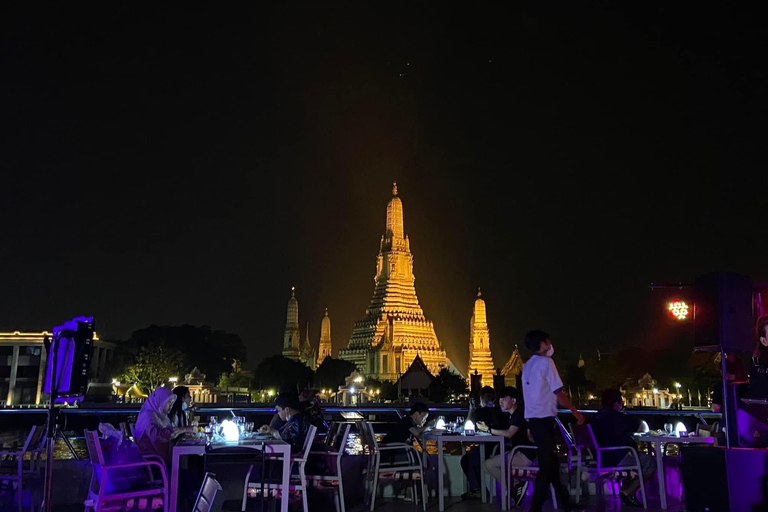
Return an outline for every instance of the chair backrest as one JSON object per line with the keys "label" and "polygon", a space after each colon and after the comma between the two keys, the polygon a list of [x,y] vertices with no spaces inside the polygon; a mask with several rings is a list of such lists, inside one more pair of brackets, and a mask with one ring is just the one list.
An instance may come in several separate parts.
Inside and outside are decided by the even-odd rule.
{"label": "chair backrest", "polygon": [[327,447],[332,448],[335,437],[338,431],[341,424],[340,422],[334,422],[332,421],[329,425],[326,433],[325,434],[324,442]]}
{"label": "chair backrest", "polygon": [[355,422],[357,434],[361,444],[363,455],[373,454],[373,449],[369,440],[369,433],[367,425],[365,420],[360,420]]}
{"label": "chair backrest", "polygon": [[84,429],[84,435],[89,456],[92,463],[97,464],[104,465],[105,461],[99,438],[99,432],[95,430]]}
{"label": "chair backrest", "polygon": [[314,425],[310,425],[307,432],[304,442],[301,454],[302,458],[306,458],[311,450],[312,445],[315,439],[317,431],[317,427]]}
{"label": "chair backrest", "polygon": [[346,448],[347,443],[351,427],[351,423],[341,423],[336,430],[332,443],[330,447],[332,451],[342,452],[343,453]]}
{"label": "chair backrest", "polygon": [[221,492],[222,488],[220,484],[216,479],[214,473],[206,472],[199,492],[193,508],[193,512],[219,512],[223,506],[225,495]]}
{"label": "chair backrest", "polygon": [[600,463],[600,456],[599,447],[595,438],[591,425],[587,424],[571,424],[570,426],[573,434],[574,442],[577,448],[581,449],[583,454],[584,448],[598,460],[598,466]]}
{"label": "chair backrest", "polygon": [[556,417],[555,420],[567,449],[571,450],[576,448],[574,440],[570,432],[565,427],[560,419]]}
{"label": "chair backrest", "polygon": [[25,440],[22,450],[23,453],[34,451],[37,447],[44,432],[40,426],[33,425],[30,430]]}
{"label": "chair backrest", "polygon": [[364,421],[365,428],[367,429],[367,436],[369,444],[370,449],[374,452],[378,452],[378,441],[376,438],[375,432],[373,424],[368,421]]}

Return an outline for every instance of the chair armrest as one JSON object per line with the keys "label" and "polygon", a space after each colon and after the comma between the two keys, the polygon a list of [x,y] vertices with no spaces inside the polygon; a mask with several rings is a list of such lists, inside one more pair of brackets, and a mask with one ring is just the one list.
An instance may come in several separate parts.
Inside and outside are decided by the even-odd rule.
{"label": "chair armrest", "polygon": [[163,458],[158,455],[154,454],[147,454],[142,456],[145,461],[151,461],[158,462],[162,464],[166,464]]}
{"label": "chair armrest", "polygon": [[635,448],[628,446],[618,446],[616,447],[601,447],[597,449],[601,452],[605,451],[626,450],[630,450],[634,451],[636,449]]}

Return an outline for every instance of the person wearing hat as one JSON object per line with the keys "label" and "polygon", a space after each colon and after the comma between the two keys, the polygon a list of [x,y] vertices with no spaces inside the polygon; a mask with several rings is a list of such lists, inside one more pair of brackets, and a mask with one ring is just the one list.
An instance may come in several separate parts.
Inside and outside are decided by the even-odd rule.
{"label": "person wearing hat", "polygon": [[525,345],[532,353],[531,358],[523,365],[522,376],[525,416],[529,430],[537,447],[536,457],[540,468],[535,478],[533,495],[529,512],[540,512],[549,494],[549,486],[553,486],[559,505],[566,511],[577,510],[583,508],[578,504],[571,502],[569,492],[560,481],[559,464],[557,451],[556,428],[557,407],[558,403],[571,411],[579,424],[583,424],[585,418],[571,403],[563,391],[563,384],[553,360],[554,348],[548,334],[540,330],[528,331],[525,337]]}

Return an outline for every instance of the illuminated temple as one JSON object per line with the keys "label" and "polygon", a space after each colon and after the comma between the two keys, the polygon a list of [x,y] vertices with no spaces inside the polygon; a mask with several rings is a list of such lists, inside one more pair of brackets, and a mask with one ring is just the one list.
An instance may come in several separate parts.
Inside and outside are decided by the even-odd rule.
{"label": "illuminated temple", "polygon": [[386,230],[381,239],[377,262],[374,293],[363,319],[356,322],[347,347],[339,352],[339,358],[355,363],[359,371],[370,378],[391,381],[396,381],[418,355],[431,373],[437,374],[440,369],[450,364],[434,330],[433,323],[426,319],[416,296],[413,268],[413,257],[410,251],[408,236],[404,233],[402,200],[397,195],[396,182],[393,186],[393,196],[387,205]]}
{"label": "illuminated temple", "polygon": [[485,302],[481,297],[481,293],[479,289],[475,302],[472,317],[470,323],[470,338],[468,375],[472,375],[476,373],[482,375],[482,384],[492,386],[495,369],[492,357],[490,345],[490,333],[488,328]]}

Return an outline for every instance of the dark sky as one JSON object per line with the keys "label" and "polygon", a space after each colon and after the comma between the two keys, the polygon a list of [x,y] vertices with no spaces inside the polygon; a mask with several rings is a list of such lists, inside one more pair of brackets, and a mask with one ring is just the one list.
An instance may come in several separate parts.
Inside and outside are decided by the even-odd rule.
{"label": "dark sky", "polygon": [[689,327],[672,324],[659,309],[671,290],[650,292],[649,283],[689,282],[701,273],[725,269],[768,281],[768,244],[763,229],[766,206],[766,30],[752,6],[731,3],[601,2],[468,4],[454,10],[439,2],[192,5],[19,2],[0,6],[0,170],[0,330],[46,330],[78,314],[94,315],[102,336],[119,340],[152,323],[207,325],[239,334],[249,346],[251,363],[280,349],[291,286],[296,286],[302,335],[309,321],[312,342],[317,343],[324,307],[329,309],[335,353],[347,343],[354,322],[362,317],[372,295],[375,263],[393,181],[397,181],[414,259],[417,295],[450,357],[463,370],[468,360],[469,321],[478,286],[483,288],[496,363],[501,366],[529,328],[549,330],[558,349],[575,354],[639,344],[654,347],[690,342]]}

